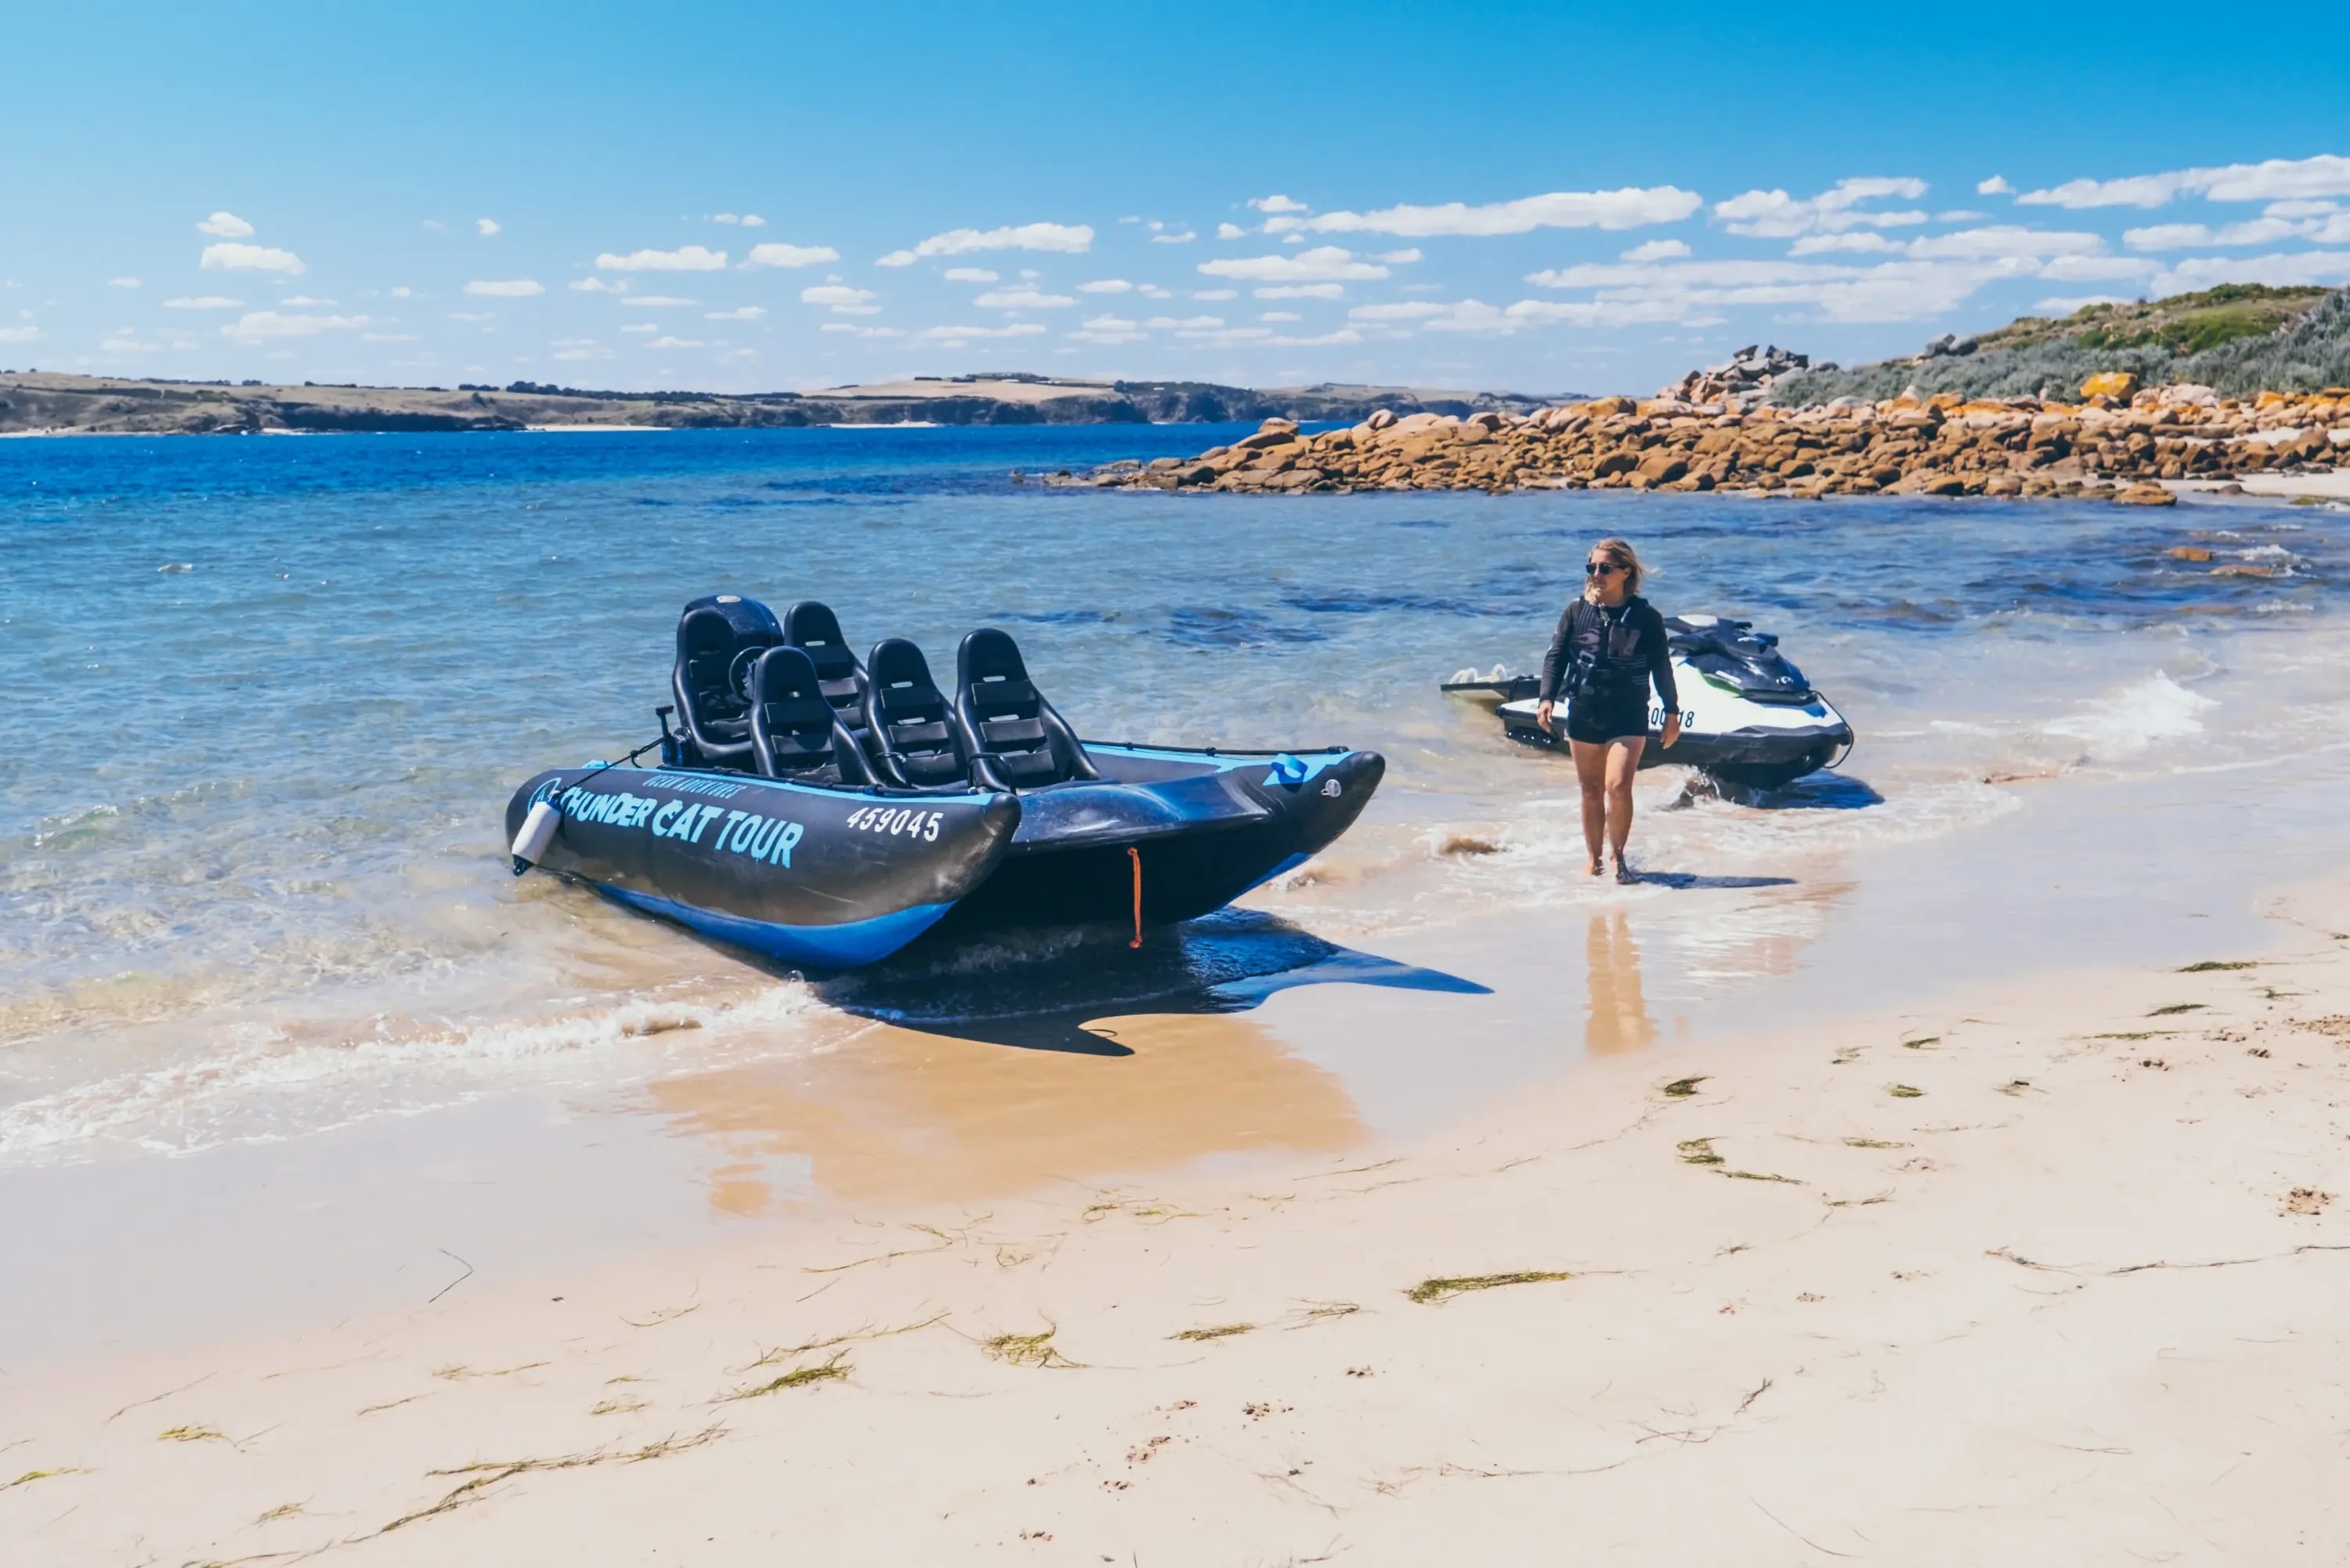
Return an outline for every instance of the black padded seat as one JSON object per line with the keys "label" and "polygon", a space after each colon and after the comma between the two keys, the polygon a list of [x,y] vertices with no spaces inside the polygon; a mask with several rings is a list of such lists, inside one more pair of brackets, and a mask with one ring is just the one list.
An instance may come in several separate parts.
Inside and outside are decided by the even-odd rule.
{"label": "black padded seat", "polygon": [[759,772],[767,776],[825,784],[867,784],[871,782],[857,741],[839,722],[836,711],[823,694],[814,663],[802,649],[776,646],[759,654],[751,672],[750,727]]}
{"label": "black padded seat", "polygon": [[868,687],[864,713],[868,752],[880,782],[901,788],[968,789],[972,781],[971,754],[965,747],[948,699],[935,684],[921,649],[906,639],[887,639],[874,646],[867,660]]}
{"label": "black padded seat", "polygon": [[783,629],[771,610],[759,601],[734,595],[714,595],[696,599],[684,607],[678,628],[672,688],[678,711],[691,743],[705,765],[751,770],[755,764],[746,688],[747,657],[783,642]]}
{"label": "black padded seat", "polygon": [[784,643],[806,650],[815,666],[823,693],[836,710],[842,723],[852,731],[865,728],[865,700],[868,683],[868,671],[847,645],[834,611],[817,601],[802,601],[790,606],[783,618]]}
{"label": "black padded seat", "polygon": [[993,786],[995,780],[1016,790],[1075,780],[1097,780],[1100,775],[1074,732],[1030,680],[1023,657],[1010,634],[987,627],[966,635],[959,649],[955,719],[964,746],[972,755],[973,782]]}

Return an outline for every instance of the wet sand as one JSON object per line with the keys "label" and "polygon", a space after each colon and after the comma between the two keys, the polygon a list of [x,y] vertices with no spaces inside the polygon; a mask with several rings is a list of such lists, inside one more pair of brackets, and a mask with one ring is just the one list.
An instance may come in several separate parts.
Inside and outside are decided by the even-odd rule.
{"label": "wet sand", "polygon": [[[2323,1560],[2350,1529],[2337,1479],[2349,1364],[2337,1306],[2349,1266],[2350,887],[2337,882],[2263,900],[2261,940],[2202,956],[2214,967],[2111,968],[1959,983],[1751,1039],[1659,1027],[1609,912],[1582,922],[1589,985],[1557,1019],[1561,1051],[1591,1048],[1587,1062],[1422,1136],[1372,1145],[1335,1085],[1264,1036],[1344,997],[1408,1009],[1441,999],[1327,986],[1275,995],[1252,1015],[1107,1023],[1136,1054],[1119,1088],[1170,1113],[1138,1119],[1069,1054],[1024,1056],[1019,1094],[972,1104],[971,1044],[899,1032],[815,1088],[741,1075],[662,1088],[660,1110],[740,1157],[700,1199],[778,1216],[709,1244],[452,1287],[420,1308],[153,1354],[123,1353],[11,1379],[0,1533],[12,1563],[224,1561],[313,1552],[369,1563],[918,1562],[1555,1561],[1840,1560],[1919,1563]],[[1055,1178],[1147,1124],[1170,1142],[1116,1153],[1131,1167],[1240,1141],[1266,1124],[1248,1160],[1118,1182]],[[846,1202],[810,1205],[764,1184],[775,1149],[807,1157]],[[1052,1119],[1043,1137],[997,1121],[1016,1106]]]}

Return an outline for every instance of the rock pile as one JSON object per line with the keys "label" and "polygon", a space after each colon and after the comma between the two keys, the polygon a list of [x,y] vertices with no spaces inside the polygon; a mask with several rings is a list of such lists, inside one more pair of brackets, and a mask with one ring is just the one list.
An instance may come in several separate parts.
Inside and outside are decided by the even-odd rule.
{"label": "rock pile", "polygon": [[1720,404],[1735,411],[1758,404],[1777,378],[1810,367],[1809,357],[1772,346],[1760,349],[1751,345],[1738,350],[1728,361],[1688,373],[1681,380],[1660,389],[1657,397],[1697,405]]}
{"label": "rock pile", "polygon": [[1555,407],[1529,416],[1482,411],[1464,420],[1422,412],[1399,419],[1382,409],[1354,427],[1305,435],[1290,420],[1267,420],[1254,434],[1190,458],[1120,463],[1060,483],[1246,493],[1348,493],[1369,490],[1569,488],[1751,491],[1798,498],[1865,493],[2022,496],[2092,494],[2161,505],[2173,498],[2158,482],[2324,469],[2350,460],[2350,389],[2224,400],[2202,386],[2139,389],[2126,378],[2099,378],[2079,404],[2030,399],[1967,401],[1948,394],[1866,404],[1856,400],[1797,410],[1614,397]]}

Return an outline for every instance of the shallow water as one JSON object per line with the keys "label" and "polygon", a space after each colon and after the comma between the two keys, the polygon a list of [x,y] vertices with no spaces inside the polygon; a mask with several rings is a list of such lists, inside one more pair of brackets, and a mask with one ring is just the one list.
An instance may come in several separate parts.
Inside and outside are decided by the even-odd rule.
{"label": "shallow water", "polygon": [[[16,697],[0,799],[0,1168],[281,1138],[513,1091],[634,1101],[692,1123],[691,1077],[856,1049],[875,1018],[999,1044],[1085,1046],[1089,1018],[1231,1011],[1296,981],[1369,978],[1436,1002],[1465,993],[1451,972],[1383,964],[1383,951],[1499,919],[1556,921],[1587,1049],[1636,1046],[1664,1020],[1881,938],[1887,911],[1984,895],[1985,870],[2030,823],[2088,876],[2157,851],[2102,802],[2165,799],[2168,824],[2230,811],[2228,858],[2291,867],[2288,837],[2236,842],[2269,809],[2315,833],[2345,763],[2344,514],[2244,503],[2174,509],[1545,493],[1232,500],[1045,488],[1007,477],[1209,445],[1213,428],[1110,428],[0,442],[0,680]],[[945,669],[964,629],[993,622],[1019,636],[1040,682],[1090,736],[1241,745],[1366,744],[1388,754],[1388,781],[1357,830],[1314,867],[1133,961],[1099,932],[915,950],[877,973],[815,983],[774,972],[543,877],[508,877],[500,834],[512,785],[546,764],[610,755],[651,735],[680,604],[722,590],[827,600],[857,642],[910,635]],[[1586,542],[1613,532],[1639,542],[1660,607],[1754,617],[1850,716],[1862,739],[1851,761],[1760,807],[1688,793],[1679,769],[1644,774],[1638,859],[1667,877],[1630,894],[1587,882],[1564,759],[1509,748],[1488,714],[1435,692],[1457,668],[1534,664]],[[1997,947],[1995,929],[1953,938],[1952,961]]]}

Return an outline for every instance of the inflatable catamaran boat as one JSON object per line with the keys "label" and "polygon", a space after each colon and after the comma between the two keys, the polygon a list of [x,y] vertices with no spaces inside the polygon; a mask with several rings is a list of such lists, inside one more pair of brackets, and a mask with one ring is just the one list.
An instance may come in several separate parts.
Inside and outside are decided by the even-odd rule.
{"label": "inflatable catamaran boat", "polygon": [[[623,762],[551,770],[523,784],[507,808],[516,876],[534,866],[590,884],[613,898],[789,963],[845,970],[881,960],[935,926],[1132,921],[1138,943],[1143,924],[1196,918],[1304,862],[1352,825],[1383,776],[1383,758],[1365,751],[1237,752],[1082,741],[1033,682],[1013,638],[985,628],[962,639],[951,695],[936,685],[921,649],[903,639],[884,639],[858,661],[827,606],[803,601],[779,619],[757,600],[723,594],[689,604],[678,627],[672,707],[660,708],[662,736]],[[658,743],[659,767],[634,764]]]}
{"label": "inflatable catamaran boat", "polygon": [[[1706,614],[1664,618],[1682,712],[1682,733],[1669,752],[1654,743],[1643,749],[1642,768],[1665,763],[1690,766],[1729,784],[1750,789],[1774,789],[1841,761],[1854,744],[1854,732],[1846,719],[1779,650],[1776,635],[1752,631],[1752,623]],[[1444,691],[1494,704],[1508,738],[1525,743],[1563,748],[1567,702],[1558,705],[1555,735],[1542,730],[1536,721],[1540,677],[1465,670],[1441,687]],[[1652,702],[1648,723],[1651,737],[1659,739],[1664,715]]]}

